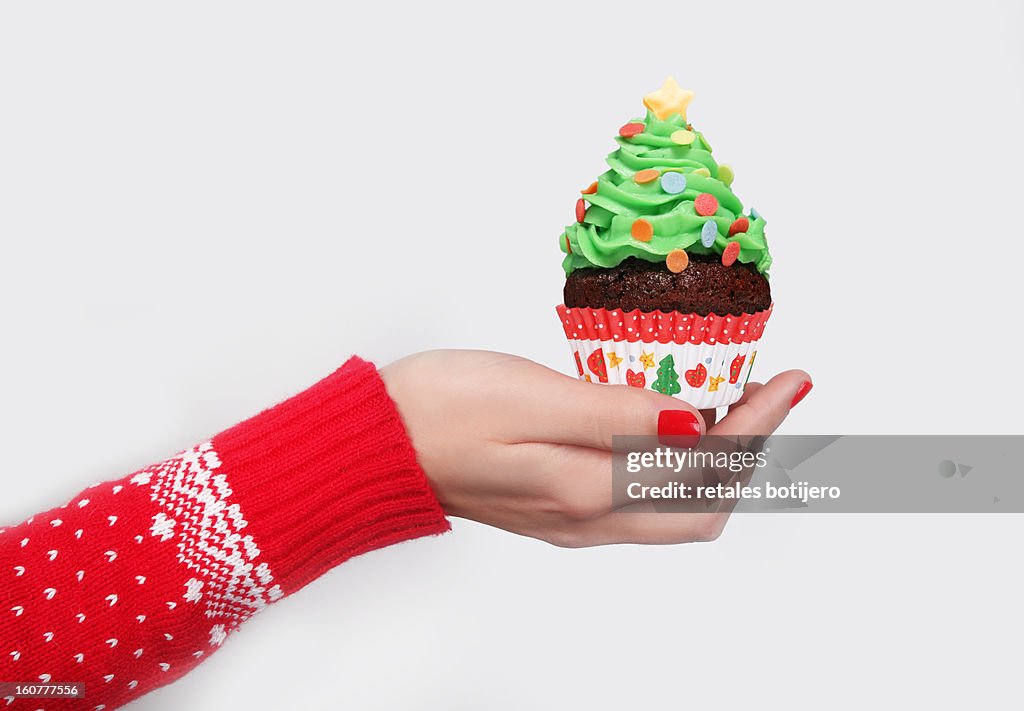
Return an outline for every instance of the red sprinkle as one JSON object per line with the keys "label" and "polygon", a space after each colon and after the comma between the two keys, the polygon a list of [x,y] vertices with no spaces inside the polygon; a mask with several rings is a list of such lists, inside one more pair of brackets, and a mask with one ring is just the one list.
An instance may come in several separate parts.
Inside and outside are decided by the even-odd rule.
{"label": "red sprinkle", "polygon": [[749,221],[747,217],[741,216],[734,221],[731,225],[728,232],[728,237],[738,233],[745,233],[749,228]]}
{"label": "red sprinkle", "polygon": [[718,208],[718,201],[713,195],[706,193],[701,193],[695,200],[695,209],[698,215],[705,216],[710,216],[715,214]]}
{"label": "red sprinkle", "polygon": [[585,189],[580,192],[585,195],[588,194],[596,194],[598,190],[598,182],[596,181],[589,186]]}
{"label": "red sprinkle", "polygon": [[571,246],[570,241],[568,236],[565,237],[565,241],[566,249],[568,254],[572,254]]}
{"label": "red sprinkle", "polygon": [[732,241],[727,246],[723,252],[722,257],[722,264],[727,267],[732,265],[735,262],[739,255],[740,249],[740,244],[736,241]]}
{"label": "red sprinkle", "polygon": [[576,219],[578,223],[583,223],[585,218],[586,212],[586,202],[581,198],[577,200],[575,208],[575,213]]}
{"label": "red sprinkle", "polygon": [[625,138],[630,138],[642,133],[645,129],[645,124],[641,123],[632,122],[624,125],[619,129],[619,135]]}

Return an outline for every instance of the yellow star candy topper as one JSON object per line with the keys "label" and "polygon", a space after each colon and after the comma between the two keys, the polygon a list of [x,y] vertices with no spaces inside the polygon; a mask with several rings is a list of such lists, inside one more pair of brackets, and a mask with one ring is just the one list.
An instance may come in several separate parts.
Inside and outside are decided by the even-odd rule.
{"label": "yellow star candy topper", "polygon": [[665,81],[661,88],[646,95],[643,100],[644,105],[660,120],[664,120],[674,113],[680,114],[685,122],[687,108],[694,95],[692,91],[683,89],[670,75]]}

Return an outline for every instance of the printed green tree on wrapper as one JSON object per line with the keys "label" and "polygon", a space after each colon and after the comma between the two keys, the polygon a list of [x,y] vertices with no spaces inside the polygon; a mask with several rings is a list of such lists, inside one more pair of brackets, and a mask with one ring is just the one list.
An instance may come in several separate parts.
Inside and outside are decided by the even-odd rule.
{"label": "printed green tree on wrapper", "polygon": [[659,362],[656,379],[652,384],[652,389],[667,395],[674,395],[681,392],[681,387],[679,383],[679,377],[674,367],[674,360],[673,355],[669,354]]}

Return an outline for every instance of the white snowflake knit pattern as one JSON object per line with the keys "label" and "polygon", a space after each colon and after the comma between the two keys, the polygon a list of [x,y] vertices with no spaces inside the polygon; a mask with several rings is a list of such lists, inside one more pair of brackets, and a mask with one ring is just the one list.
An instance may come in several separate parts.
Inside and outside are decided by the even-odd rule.
{"label": "white snowflake knit pattern", "polygon": [[228,503],[231,492],[225,475],[216,472],[221,463],[211,442],[205,442],[167,461],[138,473],[130,479],[132,484],[152,486],[151,498],[161,510],[154,515],[150,534],[163,541],[176,540],[178,560],[197,575],[186,582],[185,602],[195,604],[203,601],[208,619],[222,620],[211,629],[211,641],[218,645],[223,641],[225,628],[228,632],[282,596],[266,563],[253,564],[260,552],[251,536],[239,533],[248,525],[238,505]]}
{"label": "white snowflake knit pattern", "polygon": [[213,443],[206,442],[119,481],[93,485],[66,505],[28,519],[13,532],[0,529],[0,539],[5,538],[6,566],[0,573],[0,681],[83,682],[89,700],[0,698],[0,709],[102,709],[118,705],[182,674],[222,644],[241,623],[284,595],[266,563],[257,561],[260,551],[239,505],[231,500],[232,490]]}

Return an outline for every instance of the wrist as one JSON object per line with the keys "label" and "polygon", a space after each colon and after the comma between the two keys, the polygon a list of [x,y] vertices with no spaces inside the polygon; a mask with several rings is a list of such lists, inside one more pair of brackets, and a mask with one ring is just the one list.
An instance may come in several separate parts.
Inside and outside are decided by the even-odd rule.
{"label": "wrist", "polygon": [[285,594],[294,592],[329,569],[355,555],[419,536],[442,533],[450,527],[421,467],[397,409],[373,365],[354,357],[332,374],[301,393],[213,438],[239,505],[251,522],[248,531],[257,542]]}

